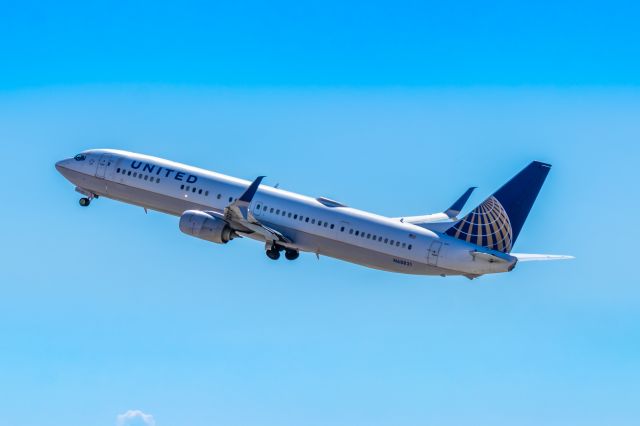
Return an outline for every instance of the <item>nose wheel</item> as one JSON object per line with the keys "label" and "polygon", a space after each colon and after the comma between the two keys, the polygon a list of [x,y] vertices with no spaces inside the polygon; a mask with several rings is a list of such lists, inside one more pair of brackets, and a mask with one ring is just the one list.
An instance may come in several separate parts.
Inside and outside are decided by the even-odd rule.
{"label": "nose wheel", "polygon": [[91,192],[78,187],[76,187],[76,191],[83,195],[84,197],[79,200],[79,202],[80,206],[85,207],[89,206],[91,202],[94,198],[98,198],[98,195]]}

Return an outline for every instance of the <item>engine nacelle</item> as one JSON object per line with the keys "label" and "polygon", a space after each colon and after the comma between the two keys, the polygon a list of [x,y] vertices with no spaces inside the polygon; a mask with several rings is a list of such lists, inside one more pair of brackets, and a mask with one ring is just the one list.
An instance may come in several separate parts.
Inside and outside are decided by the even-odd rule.
{"label": "engine nacelle", "polygon": [[234,232],[225,221],[201,211],[195,210],[188,210],[182,214],[179,224],[180,230],[185,234],[216,243],[221,244],[225,244],[229,241],[234,238]]}

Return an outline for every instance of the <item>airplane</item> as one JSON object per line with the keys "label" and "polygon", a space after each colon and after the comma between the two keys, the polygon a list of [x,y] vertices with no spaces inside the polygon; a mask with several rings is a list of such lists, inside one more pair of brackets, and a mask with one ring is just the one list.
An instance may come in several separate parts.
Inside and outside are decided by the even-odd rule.
{"label": "airplane", "polygon": [[84,196],[78,202],[85,208],[95,199],[104,197],[179,217],[179,229],[185,234],[218,244],[226,244],[237,238],[249,238],[263,243],[267,257],[277,261],[283,251],[285,259],[294,260],[303,252],[330,257],[384,271],[421,275],[462,276],[473,279],[483,275],[512,271],[519,262],[530,261],[571,259],[573,256],[513,253],[512,249],[551,167],[545,163],[534,160],[503,186],[463,217],[458,216],[475,188],[471,186],[448,210],[430,215],[391,218],[357,209],[325,197],[309,197],[262,184],[264,175],[249,181],[151,156],[113,149],[92,149],[57,162],[54,167]]}

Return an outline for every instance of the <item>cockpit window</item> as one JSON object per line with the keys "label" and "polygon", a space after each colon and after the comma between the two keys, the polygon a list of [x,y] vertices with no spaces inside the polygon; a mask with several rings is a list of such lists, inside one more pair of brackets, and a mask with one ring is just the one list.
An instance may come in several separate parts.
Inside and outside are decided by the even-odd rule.
{"label": "cockpit window", "polygon": [[86,158],[86,156],[82,154],[78,154],[73,158],[77,161],[84,161]]}

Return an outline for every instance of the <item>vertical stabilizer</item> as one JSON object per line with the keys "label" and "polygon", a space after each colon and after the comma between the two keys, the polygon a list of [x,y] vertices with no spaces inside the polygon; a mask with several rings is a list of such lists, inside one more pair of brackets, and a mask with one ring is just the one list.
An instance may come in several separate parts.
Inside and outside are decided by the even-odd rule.
{"label": "vertical stabilizer", "polygon": [[506,253],[510,252],[549,172],[551,165],[535,161],[530,164],[477,207],[446,231],[447,235],[481,246]]}

